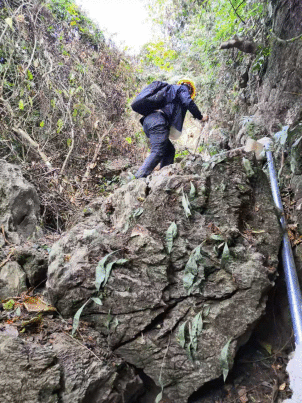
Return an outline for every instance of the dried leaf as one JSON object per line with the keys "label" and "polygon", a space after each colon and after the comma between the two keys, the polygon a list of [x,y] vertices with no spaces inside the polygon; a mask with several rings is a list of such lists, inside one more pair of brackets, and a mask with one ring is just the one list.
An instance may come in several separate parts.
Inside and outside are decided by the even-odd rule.
{"label": "dried leaf", "polygon": [[45,311],[43,312],[50,311],[55,311],[56,309],[50,305],[44,302],[41,298],[37,297],[27,297],[24,301],[24,303],[23,303],[25,307],[28,312],[38,312]]}
{"label": "dried leaf", "polygon": [[283,383],[279,386],[279,390],[281,391],[285,390],[285,389],[287,385],[285,382]]}
{"label": "dried leaf", "polygon": [[14,32],[13,24],[13,21],[11,17],[10,19],[9,17],[5,19],[5,21]]}
{"label": "dried leaf", "polygon": [[173,239],[176,237],[177,233],[177,226],[175,222],[172,222],[168,229],[166,233],[166,240],[168,252],[170,255],[173,245]]}
{"label": "dried leaf", "polygon": [[272,345],[268,343],[264,342],[260,340],[258,340],[259,343],[271,356],[272,352]]}

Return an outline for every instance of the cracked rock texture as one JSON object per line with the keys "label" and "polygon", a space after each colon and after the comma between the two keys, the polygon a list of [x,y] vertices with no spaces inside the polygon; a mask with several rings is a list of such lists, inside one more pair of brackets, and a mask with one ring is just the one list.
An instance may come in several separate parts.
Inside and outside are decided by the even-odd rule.
{"label": "cracked rock texture", "polygon": [[85,403],[89,402],[98,403],[130,403],[134,397],[141,396],[144,392],[143,383],[132,368],[125,366],[120,359],[113,357],[95,358],[84,345],[79,344],[67,335],[63,333],[54,333],[51,337],[51,344],[43,346],[36,343],[25,341],[19,338],[6,335],[0,335],[0,369],[1,373],[0,384],[0,403],[15,403],[19,402],[28,403]]}
{"label": "cracked rock texture", "polygon": [[20,167],[1,160],[0,163],[0,170],[1,174],[0,179],[0,224],[4,229],[11,242],[18,243],[20,242],[20,237],[26,238],[32,235],[37,229],[40,205],[37,193],[33,185],[31,184],[23,178]]}
{"label": "cracked rock texture", "polygon": [[[100,291],[103,306],[90,301],[83,310],[82,318],[93,323],[96,329],[107,337],[112,350],[127,362],[142,370],[158,385],[162,382],[166,396],[176,403],[183,403],[198,388],[222,374],[220,355],[225,344],[231,339],[229,350],[229,367],[237,350],[249,337],[254,325],[264,312],[268,290],[272,287],[276,271],[281,235],[270,192],[269,184],[264,174],[251,155],[226,159],[206,169],[200,160],[190,160],[167,167],[152,176],[150,181],[135,180],[120,188],[97,208],[91,210],[91,215],[68,232],[54,245],[50,254],[47,288],[51,301],[65,317],[71,317],[92,296],[96,296],[95,277],[97,263],[110,252],[117,251],[108,258],[108,262],[121,258],[127,259],[126,264],[114,265],[107,283]],[[178,226],[171,253],[167,251],[166,232],[173,221]],[[204,321],[193,338],[193,320],[198,314]],[[191,215],[187,217],[183,205],[184,194],[189,199]],[[200,247],[198,257],[195,248]],[[180,336],[184,328],[184,339]]]}

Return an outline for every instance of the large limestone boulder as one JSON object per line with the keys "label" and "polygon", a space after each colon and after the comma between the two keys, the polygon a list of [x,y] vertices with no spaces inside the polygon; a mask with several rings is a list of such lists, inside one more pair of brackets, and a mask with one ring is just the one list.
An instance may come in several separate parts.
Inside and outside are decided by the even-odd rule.
{"label": "large limestone boulder", "polygon": [[[198,387],[222,375],[221,354],[228,341],[229,368],[237,350],[248,338],[253,327],[265,310],[267,293],[274,283],[281,237],[267,178],[251,156],[237,156],[205,168],[201,160],[170,166],[153,175],[150,181],[135,180],[122,187],[104,201],[100,209],[67,233],[54,245],[50,255],[47,288],[51,301],[65,317],[72,316],[91,297],[98,297],[103,301],[101,306],[90,299],[82,313],[83,319],[93,322],[97,330],[108,337],[108,342],[115,353],[144,372],[158,385],[163,385],[165,394],[176,403],[183,403]],[[167,235],[171,223],[176,223],[177,235]],[[99,274],[100,293],[96,289],[96,266]]]}
{"label": "large limestone boulder", "polygon": [[131,368],[127,367],[122,368],[122,361],[115,357],[93,355],[86,346],[63,333],[53,333],[50,342],[43,346],[33,342],[25,341],[10,335],[2,335],[0,330],[0,403],[16,403],[20,402],[27,403],[83,403],[87,402],[102,403],[130,403],[134,396],[139,396],[143,394],[144,390],[142,382]]}
{"label": "large limestone boulder", "polygon": [[39,214],[39,201],[37,193],[33,185],[31,184],[23,178],[21,170],[18,166],[8,163],[0,159],[0,226],[3,226],[6,233],[10,236],[10,240],[16,241],[21,237],[26,238],[32,235],[36,230]]}
{"label": "large limestone boulder", "polygon": [[0,369],[1,373],[0,382],[0,403],[15,402],[21,401],[24,403],[30,403],[35,402],[40,403],[56,403],[59,401],[58,396],[58,391],[60,388],[60,368],[56,361],[55,354],[48,348],[24,342],[16,338],[9,336],[0,335]]}

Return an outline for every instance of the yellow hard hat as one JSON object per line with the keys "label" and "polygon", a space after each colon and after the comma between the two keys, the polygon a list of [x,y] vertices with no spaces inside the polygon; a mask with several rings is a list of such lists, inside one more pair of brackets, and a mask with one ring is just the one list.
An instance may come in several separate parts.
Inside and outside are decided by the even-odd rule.
{"label": "yellow hard hat", "polygon": [[185,84],[191,87],[192,91],[191,98],[194,99],[196,95],[196,88],[194,83],[191,79],[187,78],[184,78],[180,79],[177,83],[177,85]]}

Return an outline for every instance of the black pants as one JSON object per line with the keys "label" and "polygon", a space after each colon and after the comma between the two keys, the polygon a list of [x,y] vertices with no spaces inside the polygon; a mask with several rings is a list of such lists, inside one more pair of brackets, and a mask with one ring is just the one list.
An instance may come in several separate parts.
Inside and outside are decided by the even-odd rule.
{"label": "black pants", "polygon": [[139,169],[135,176],[136,178],[147,177],[154,169],[160,162],[160,168],[174,163],[175,149],[173,145],[169,139],[169,133],[170,127],[168,122],[165,116],[160,112],[155,112],[145,117],[143,124],[143,128],[145,133],[150,140],[151,147],[151,151],[150,155],[146,158],[143,164]]}

